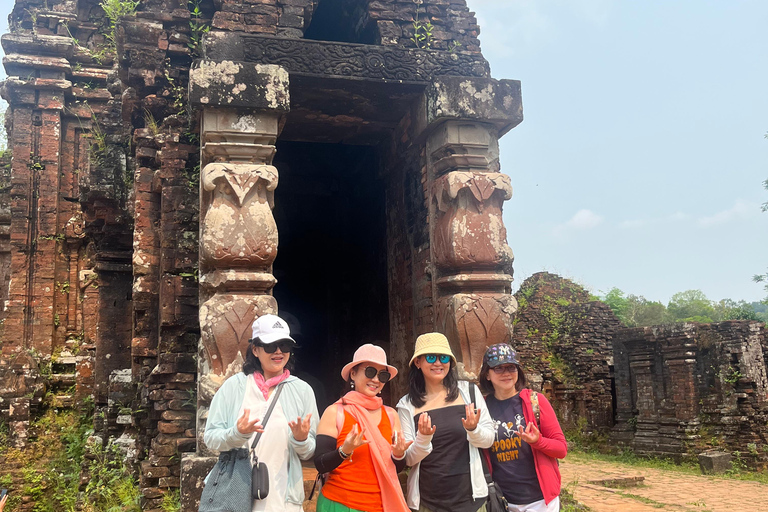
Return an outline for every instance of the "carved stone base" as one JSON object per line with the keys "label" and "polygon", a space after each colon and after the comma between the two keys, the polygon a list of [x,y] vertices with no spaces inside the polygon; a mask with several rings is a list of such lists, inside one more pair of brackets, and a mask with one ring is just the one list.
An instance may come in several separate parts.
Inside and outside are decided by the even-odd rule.
{"label": "carved stone base", "polygon": [[513,296],[506,294],[456,294],[438,299],[436,330],[444,333],[453,342],[458,341],[458,346],[452,347],[463,363],[463,370],[468,378],[475,379],[479,373],[486,347],[497,343],[510,342],[513,315],[517,310],[517,301]]}
{"label": "carved stone base", "polygon": [[181,464],[181,512],[194,512],[198,511],[200,498],[203,490],[205,478],[217,461],[217,457],[202,457],[192,454],[183,454]]}
{"label": "carved stone base", "polygon": [[277,314],[277,301],[270,295],[234,294],[217,294],[204,302],[200,309],[200,321],[203,349],[203,364],[208,366],[201,375],[211,372],[218,375],[224,375],[228,366],[247,348],[248,341],[251,337],[251,325],[256,317],[266,314]]}

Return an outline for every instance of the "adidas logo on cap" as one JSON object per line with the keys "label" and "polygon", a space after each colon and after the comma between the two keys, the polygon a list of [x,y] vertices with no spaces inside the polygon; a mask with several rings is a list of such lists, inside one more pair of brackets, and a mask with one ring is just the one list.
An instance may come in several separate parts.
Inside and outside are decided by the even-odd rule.
{"label": "adidas logo on cap", "polygon": [[272,314],[266,314],[255,319],[252,325],[252,338],[258,338],[262,343],[267,344],[282,340],[289,340],[295,342],[290,335],[290,329],[288,325],[284,320],[277,316]]}

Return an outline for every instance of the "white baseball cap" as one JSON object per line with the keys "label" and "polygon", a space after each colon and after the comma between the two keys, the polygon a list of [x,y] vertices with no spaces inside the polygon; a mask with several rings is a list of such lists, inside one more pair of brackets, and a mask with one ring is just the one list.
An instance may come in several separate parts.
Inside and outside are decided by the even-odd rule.
{"label": "white baseball cap", "polygon": [[252,325],[252,339],[258,338],[259,342],[263,344],[270,344],[282,340],[289,340],[295,344],[296,343],[290,335],[290,329],[286,321],[276,315],[270,314],[266,314],[255,319]]}

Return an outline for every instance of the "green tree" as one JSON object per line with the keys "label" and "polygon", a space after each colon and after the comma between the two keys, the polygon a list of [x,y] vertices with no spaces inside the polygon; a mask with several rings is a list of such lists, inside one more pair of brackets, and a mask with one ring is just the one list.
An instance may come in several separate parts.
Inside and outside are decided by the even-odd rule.
{"label": "green tree", "polygon": [[660,302],[647,300],[644,296],[628,295],[627,300],[628,305],[626,313],[627,325],[631,325],[641,327],[664,324],[668,321],[667,307]]}
{"label": "green tree", "polygon": [[623,291],[615,287],[614,287],[604,295],[599,297],[601,301],[608,305],[616,316],[623,321],[627,307],[627,299]]}
{"label": "green tree", "polygon": [[666,322],[666,308],[662,303],[647,300],[645,297],[632,294],[627,295],[619,289],[614,287],[599,299],[609,306],[617,317],[625,326],[632,327],[639,327],[663,324]]}
{"label": "green tree", "polygon": [[715,315],[715,311],[712,303],[701,290],[688,290],[686,291],[677,293],[672,296],[667,306],[667,311],[672,322],[712,322]]}
{"label": "green tree", "polygon": [[757,312],[753,306],[745,301],[741,301],[737,302],[730,299],[725,299],[713,304],[714,312],[713,321],[740,320],[759,320]]}

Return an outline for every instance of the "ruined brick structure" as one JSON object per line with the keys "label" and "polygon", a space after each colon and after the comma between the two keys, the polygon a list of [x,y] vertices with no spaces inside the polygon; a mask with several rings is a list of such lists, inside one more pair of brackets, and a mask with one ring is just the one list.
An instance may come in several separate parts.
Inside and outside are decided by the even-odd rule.
{"label": "ruined brick structure", "polygon": [[[226,377],[238,370],[251,322],[257,315],[277,311],[291,318],[302,348],[297,357],[300,374],[314,385],[322,407],[338,395],[338,370],[361,342],[378,341],[388,349],[394,365],[405,366],[416,335],[436,329],[447,333],[468,377],[477,372],[485,345],[509,340],[516,302],[510,293],[513,258],[501,218],[502,203],[512,195],[509,177],[500,172],[497,139],[522,121],[520,82],[492,79],[479,47],[477,22],[463,0],[296,0],[146,1],[133,13],[109,20],[98,1],[18,0],[10,17],[10,33],[2,36],[11,162],[0,188],[0,293],[5,300],[0,367],[0,414],[11,421],[15,438],[22,445],[30,414],[49,390],[64,407],[93,395],[97,430],[121,441],[136,455],[145,511],[159,508],[164,492],[181,486],[185,510],[194,510],[200,478],[214,461],[200,438],[210,398]],[[390,391],[395,397],[403,392],[406,380],[398,380]]]}
{"label": "ruined brick structure", "polygon": [[553,274],[542,272],[534,275],[524,281],[515,296],[520,306],[515,319],[512,342],[517,351],[533,387],[543,391],[552,401],[564,429],[576,428],[581,418],[589,430],[606,431],[614,425],[612,339],[621,326],[614,314],[604,303],[592,299],[589,293],[576,283]]}
{"label": "ruined brick structure", "polygon": [[614,340],[617,411],[617,424],[612,435],[615,442],[631,446],[637,453],[672,457],[678,460],[711,449],[737,452],[751,466],[764,466],[768,460],[765,448],[768,444],[768,378],[766,372],[766,333],[764,324],[752,321],[731,321],[714,324],[681,324],[672,326],[625,329],[619,332]]}

